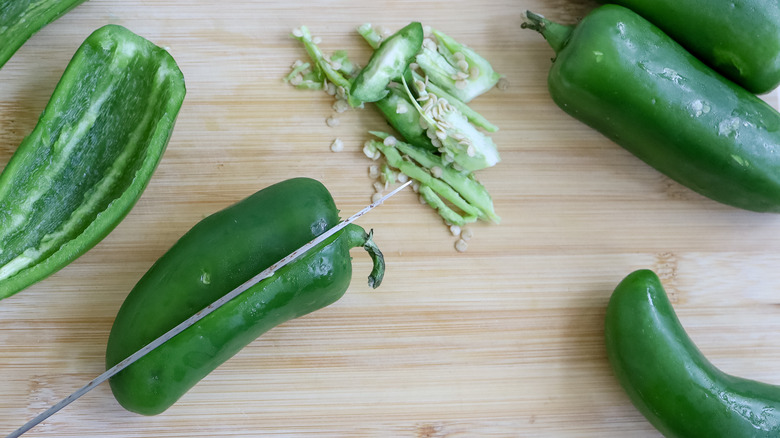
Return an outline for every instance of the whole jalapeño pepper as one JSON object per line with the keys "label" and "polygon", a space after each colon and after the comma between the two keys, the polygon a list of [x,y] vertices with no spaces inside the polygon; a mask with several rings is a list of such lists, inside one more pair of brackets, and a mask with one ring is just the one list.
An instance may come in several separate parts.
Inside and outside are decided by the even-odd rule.
{"label": "whole jalape\u00f1o pepper", "polygon": [[[338,211],[327,189],[314,179],[296,178],[275,184],[199,222],[162,256],[141,279],[130,293],[118,312],[108,340],[105,364],[109,368],[339,222]],[[201,379],[263,333],[280,324],[332,304],[344,294],[352,278],[350,248],[361,246],[372,256],[374,267],[368,283],[374,288],[380,284],[384,269],[382,254],[368,235],[358,225],[350,224],[346,228],[232,300],[113,377],[110,382],[115,398],[128,410],[147,415],[161,414]]]}
{"label": "whole jalape\u00f1o pepper", "polygon": [[724,438],[746,437],[765,438],[780,436],[780,386],[773,385],[726,374],[707,360],[686,333],[677,316],[658,277],[651,270],[639,270],[628,275],[615,289],[609,301],[605,321],[605,336],[608,358],[618,380],[635,406],[664,436],[672,438],[691,438],[695,437]]}
{"label": "whole jalape\u00f1o pepper", "polygon": [[771,0],[602,0],[603,3],[613,3],[627,7],[650,21],[711,67],[753,93],[766,93],[777,87],[780,82],[780,2]]}
{"label": "whole jalape\u00f1o pepper", "polygon": [[556,56],[548,76],[548,89],[555,103],[567,113],[600,132],[670,178],[716,201],[752,211],[780,212],[780,114],[765,102],[708,67],[646,19],[621,6],[606,4],[593,11],[575,26],[563,26],[529,12],[525,26],[539,31],[555,50]]}

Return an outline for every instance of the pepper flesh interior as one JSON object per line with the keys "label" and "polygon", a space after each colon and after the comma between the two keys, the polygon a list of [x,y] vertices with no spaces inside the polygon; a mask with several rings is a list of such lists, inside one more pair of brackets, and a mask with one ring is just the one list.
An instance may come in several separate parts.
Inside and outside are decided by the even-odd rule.
{"label": "pepper flesh interior", "polygon": [[185,95],[184,79],[174,60],[167,52],[121,26],[110,25],[99,29],[86,39],[71,61],[32,133],[25,138],[0,176],[0,299],[9,296],[60,269],[102,240],[128,213],[147,185],[168,143],[177,114]]}

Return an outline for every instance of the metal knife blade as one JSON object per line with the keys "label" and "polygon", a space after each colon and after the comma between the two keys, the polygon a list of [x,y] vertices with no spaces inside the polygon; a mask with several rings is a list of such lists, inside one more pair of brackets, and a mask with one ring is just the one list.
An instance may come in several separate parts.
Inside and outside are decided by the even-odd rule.
{"label": "metal knife blade", "polygon": [[6,438],[17,438],[102,383],[197,322],[223,305],[264,279],[270,277],[279,269],[295,260],[354,221],[385,202],[389,198],[411,184],[412,180],[409,180],[378,200],[359,211],[288,255],[189,318],[126,358],[59,402],[26,423],[21,427],[7,436]]}

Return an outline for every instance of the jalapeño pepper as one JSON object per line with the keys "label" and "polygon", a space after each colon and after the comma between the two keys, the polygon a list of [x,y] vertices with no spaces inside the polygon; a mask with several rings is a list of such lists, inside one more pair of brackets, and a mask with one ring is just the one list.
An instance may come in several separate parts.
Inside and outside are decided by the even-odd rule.
{"label": "jalape\u00f1o pepper", "polygon": [[[109,337],[105,363],[109,368],[336,224],[338,220],[338,211],[327,189],[315,180],[299,178],[275,184],[199,222],[159,259],[134,287],[119,310]],[[116,398],[127,410],[151,416],[164,411],[207,374],[263,333],[280,324],[331,304],[344,294],[352,278],[350,247],[363,246],[375,261],[368,285],[376,288],[381,281],[384,265],[381,253],[371,239],[358,225],[350,224],[346,228],[235,298],[116,375],[109,382]]]}
{"label": "jalape\u00f1o pepper", "polygon": [[780,2],[771,0],[602,0],[603,3],[613,3],[628,7],[653,23],[710,66],[753,93],[765,93],[775,88],[780,82]]}
{"label": "jalape\u00f1o pepper", "polygon": [[722,203],[754,211],[780,212],[780,114],[768,104],[705,65],[650,22],[623,6],[605,5],[593,11],[576,26],[565,26],[551,22],[536,14],[528,12],[528,22],[523,26],[540,31],[557,53],[548,77],[548,88],[553,99],[564,111],[597,130],[669,177],[706,196]]}
{"label": "jalape\u00f1o pepper", "polygon": [[638,410],[666,437],[687,438],[699,437],[718,438],[750,437],[755,438],[780,436],[780,387],[727,374],[717,368],[705,358],[686,333],[675,313],[658,277],[651,270],[639,270],[628,275],[615,289],[608,304],[605,322],[605,335],[608,357],[617,378]]}
{"label": "jalape\u00f1o pepper", "polygon": [[85,1],[86,0],[0,0],[0,50],[0,69],[8,60],[31,36],[50,23]]}
{"label": "jalape\u00f1o pepper", "polygon": [[0,175],[0,299],[7,297],[59,270],[102,240],[127,214],[145,189],[169,141],[177,115],[185,95],[184,79],[171,55],[160,47],[120,26],[108,25],[97,30],[85,40],[70,62],[32,133],[24,139]]}

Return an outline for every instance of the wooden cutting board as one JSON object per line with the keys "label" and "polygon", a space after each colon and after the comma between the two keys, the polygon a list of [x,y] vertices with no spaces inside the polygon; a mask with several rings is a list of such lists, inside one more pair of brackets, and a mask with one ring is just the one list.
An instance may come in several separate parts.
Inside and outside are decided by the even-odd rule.
{"label": "wooden cutting board", "polygon": [[[0,72],[0,166],[4,166],[23,137],[30,132],[73,52],[89,33],[107,23],[121,24],[171,50],[187,79],[188,94],[168,149],[148,189],[132,212],[102,243],[60,272],[0,304],[0,434],[8,433],[102,372],[106,339],[119,306],[140,276],[190,227],[205,216],[275,182],[300,175],[320,179],[330,190],[346,215],[369,203],[372,190],[361,148],[369,129],[384,129],[384,122],[372,108],[340,114],[338,127],[326,126],[332,101],[325,93],[297,91],[281,82],[291,63],[305,54],[289,32],[306,23],[328,51],[344,49],[363,63],[370,52],[353,29],[364,21],[396,29],[415,19],[440,29],[483,53],[510,84],[475,100],[473,106],[502,129],[494,135],[504,161],[478,175],[492,193],[502,224],[473,226],[474,236],[465,254],[454,251],[455,240],[437,216],[407,191],[361,220],[385,252],[388,266],[384,285],[371,291],[364,280],[371,265],[362,251],[354,251],[354,281],[344,298],[330,307],[273,329],[214,372],[163,415],[145,418],[122,410],[105,384],[29,433],[30,437],[319,436],[346,437],[657,437],[657,433],[633,407],[611,373],[602,340],[604,308],[615,285],[632,270],[650,267],[660,274],[691,337],[714,363],[729,373],[780,384],[780,347],[776,342],[780,319],[780,216],[751,213],[714,203],[670,181],[600,135],[565,115],[551,101],[545,88],[552,52],[538,34],[520,29],[522,11],[530,9],[570,23],[595,6],[591,1],[558,0],[448,1],[225,1],[91,0],[35,35]],[[344,140],[345,150],[335,154],[328,149],[335,137]],[[765,97],[777,108],[777,93]]]}

